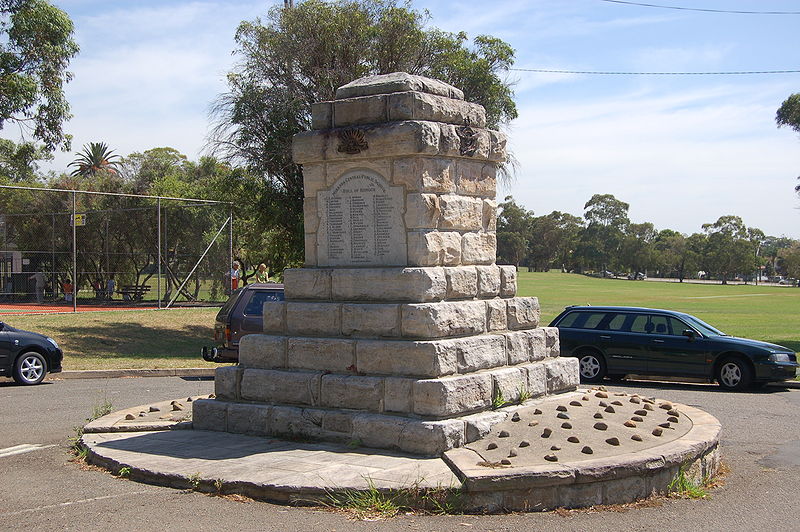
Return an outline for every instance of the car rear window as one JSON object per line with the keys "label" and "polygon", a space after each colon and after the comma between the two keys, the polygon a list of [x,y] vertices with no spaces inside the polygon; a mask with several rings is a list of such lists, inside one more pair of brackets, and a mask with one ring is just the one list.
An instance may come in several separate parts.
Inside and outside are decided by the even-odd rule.
{"label": "car rear window", "polygon": [[284,301],[284,292],[279,290],[260,290],[254,292],[244,311],[244,314],[250,316],[259,316],[263,315],[263,304],[268,301]]}
{"label": "car rear window", "polygon": [[559,327],[575,328],[584,329],[594,329],[598,327],[607,315],[607,312],[576,312],[578,311],[567,314],[557,325]]}

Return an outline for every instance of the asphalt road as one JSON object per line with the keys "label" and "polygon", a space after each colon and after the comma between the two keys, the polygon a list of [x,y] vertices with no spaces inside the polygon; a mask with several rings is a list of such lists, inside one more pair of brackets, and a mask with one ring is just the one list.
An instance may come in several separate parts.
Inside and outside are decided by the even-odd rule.
{"label": "asphalt road", "polygon": [[[110,401],[115,409],[212,392],[212,381],[172,377],[75,380],[58,381],[35,387],[20,387],[0,378],[0,527],[4,530],[138,530],[339,530],[493,530],[497,531],[548,530],[800,530],[800,510],[797,504],[800,460],[800,390],[772,386],[758,392],[737,394],[718,391],[717,386],[631,382],[608,388],[633,391],[699,407],[718,417],[723,425],[722,446],[723,460],[729,470],[721,486],[712,490],[710,500],[664,500],[631,508],[486,516],[428,516],[408,515],[378,522],[354,521],[341,514],[318,509],[287,507],[265,503],[241,502],[116,479],[106,472],[83,468],[69,460],[67,440],[95,407]],[[8,455],[7,448],[28,444],[22,453]]]}

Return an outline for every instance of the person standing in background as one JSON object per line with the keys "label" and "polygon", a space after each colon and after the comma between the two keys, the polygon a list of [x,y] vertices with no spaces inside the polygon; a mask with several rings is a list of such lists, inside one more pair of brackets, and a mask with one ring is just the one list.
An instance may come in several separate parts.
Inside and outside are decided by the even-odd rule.
{"label": "person standing in background", "polygon": [[269,283],[269,278],[267,268],[265,264],[261,263],[258,267],[255,273],[256,283]]}
{"label": "person standing in background", "polygon": [[233,261],[232,268],[230,272],[230,277],[231,289],[232,291],[238,289],[239,281],[241,277],[240,264],[238,261]]}
{"label": "person standing in background", "polygon": [[29,277],[29,279],[35,279],[35,288],[36,300],[38,304],[42,304],[44,297],[44,291],[46,283],[44,274],[42,271],[38,271]]}

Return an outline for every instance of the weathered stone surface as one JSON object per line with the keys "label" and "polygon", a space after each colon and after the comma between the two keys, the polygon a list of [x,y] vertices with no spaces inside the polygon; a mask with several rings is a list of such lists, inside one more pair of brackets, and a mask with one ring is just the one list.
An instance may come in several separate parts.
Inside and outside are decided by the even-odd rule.
{"label": "weathered stone surface", "polygon": [[446,299],[457,299],[474,298],[477,294],[477,273],[474,267],[446,267],[444,269],[447,280],[447,288]]}
{"label": "weathered stone surface", "polygon": [[552,357],[556,357],[560,356],[560,345],[558,328],[554,327],[542,327],[543,332],[545,335],[545,340],[547,351],[547,355]]}
{"label": "weathered stone surface", "polygon": [[234,401],[238,399],[238,393],[242,370],[239,366],[224,366],[216,369],[214,382],[215,392],[215,396],[222,400]]}
{"label": "weathered stone surface", "polygon": [[392,163],[390,159],[379,158],[381,159],[372,159],[352,161],[330,161],[325,164],[326,173],[325,178],[326,187],[331,187],[345,175],[357,171],[368,170],[378,174],[385,179],[389,180],[392,172]]}
{"label": "weathered stone surface", "polygon": [[286,331],[286,301],[266,301],[263,306],[263,332],[267,334],[284,334]]}
{"label": "weathered stone surface", "polygon": [[320,385],[320,373],[275,370],[249,369],[244,370],[241,382],[241,395],[242,399],[267,403],[301,404],[308,405],[317,405],[319,401]]}
{"label": "weathered stone surface", "polygon": [[333,296],[334,300],[357,301],[400,301],[421,302],[445,299],[447,287],[446,277],[443,268],[364,268],[362,269],[337,269],[332,272],[333,290]]}
{"label": "weathered stone surface", "polygon": [[496,266],[477,266],[476,269],[478,276],[478,296],[482,298],[492,298],[496,296],[500,293],[500,269]]}
{"label": "weathered stone surface", "polygon": [[372,96],[344,99],[340,99],[333,102],[334,112],[333,122],[335,127],[341,127],[355,125],[372,124],[387,121],[387,97],[384,95],[372,95]]}
{"label": "weathered stone surface", "polygon": [[[438,152],[442,155],[453,157],[462,157],[461,150],[462,145],[459,126],[449,124],[439,123],[441,134]],[[475,135],[475,150],[471,158],[475,160],[487,160],[490,148],[490,139],[489,130],[478,128],[472,128]]]}
{"label": "weathered stone surface", "polygon": [[528,392],[528,375],[525,369],[518,367],[512,368],[504,368],[493,370],[491,374],[494,381],[494,397],[501,398],[505,401],[510,402],[515,402],[519,401],[523,394]]}
{"label": "weathered stone surface", "polygon": [[448,340],[446,345],[455,352],[458,363],[458,373],[467,373],[483,369],[499,367],[506,364],[507,358],[505,341],[501,335],[481,335],[471,337]]}
{"label": "weathered stone surface", "polygon": [[261,436],[269,433],[269,422],[271,411],[271,406],[260,404],[230,403],[228,410],[228,417],[227,432]]}
{"label": "weathered stone surface", "polygon": [[407,233],[408,261],[409,266],[451,266],[458,265],[461,261],[462,246],[460,233],[450,232],[431,231],[425,232],[415,231]]}
{"label": "weathered stone surface", "polygon": [[337,303],[290,302],[286,304],[287,330],[290,335],[305,336],[338,336],[341,331],[341,305]]}
{"label": "weathered stone surface", "polygon": [[463,234],[461,241],[462,245],[461,260],[463,264],[493,264],[496,259],[496,247],[497,249],[496,234],[493,232],[472,232]]}
{"label": "weathered stone surface", "polygon": [[317,233],[304,233],[304,266],[307,268],[314,268],[318,266],[317,243]]}
{"label": "weathered stone surface", "polygon": [[194,430],[227,431],[227,415],[229,403],[220,400],[210,399],[198,399],[193,402],[193,411],[192,426]]}
{"label": "weathered stone surface", "polygon": [[341,310],[342,318],[342,334],[346,336],[367,337],[400,337],[400,319],[399,304],[366,304],[344,303]]}
{"label": "weathered stone surface", "polygon": [[548,393],[547,380],[547,370],[543,362],[528,364],[522,366],[527,373],[527,389],[532,398]]}
{"label": "weathered stone surface", "polygon": [[562,392],[576,389],[579,384],[579,366],[578,359],[573,357],[559,357],[557,358],[550,358],[540,363],[545,365],[547,373],[547,391],[549,394]]}
{"label": "weathered stone surface", "polygon": [[384,392],[383,379],[378,377],[351,376],[339,375],[323,375],[321,385],[321,405],[326,407],[356,409],[378,412],[383,411],[383,400]]}
{"label": "weathered stone surface", "polygon": [[482,161],[458,159],[454,170],[456,186],[456,190],[458,194],[494,199],[496,195],[496,166],[490,163],[488,164]]}
{"label": "weathered stone surface", "polygon": [[455,164],[451,159],[419,157],[395,159],[393,173],[393,183],[397,185],[404,185],[409,192],[423,192],[446,193],[455,191],[455,186],[453,173]]}
{"label": "weathered stone surface", "polygon": [[331,297],[331,269],[299,268],[291,268],[284,270],[284,276],[285,296],[287,300],[329,300]]}
{"label": "weathered stone surface", "polygon": [[517,271],[515,266],[511,265],[504,265],[500,266],[500,297],[513,297],[516,295],[517,285]]}
{"label": "weathered stone surface", "polygon": [[299,164],[319,163],[324,161],[328,138],[324,135],[320,135],[315,131],[299,132],[293,137],[292,148],[293,160]]}
{"label": "weathered stone surface", "polygon": [[428,194],[410,193],[406,195],[406,212],[404,218],[407,229],[434,229],[438,227],[441,211],[439,197],[434,194]]}
{"label": "weathered stone surface", "polygon": [[345,339],[319,338],[304,338],[290,337],[288,341],[287,367],[337,372],[342,373],[348,372],[355,362],[354,351],[354,341]]}
{"label": "weathered stone surface", "polygon": [[458,367],[457,352],[448,341],[436,341],[430,342],[416,341],[368,340],[358,340],[356,344],[356,366],[359,372],[382,375],[399,375],[433,377],[455,373]]}
{"label": "weathered stone surface", "polygon": [[499,412],[487,411],[463,417],[465,424],[465,443],[472,442],[482,438],[491,432],[493,426],[505,420],[508,415],[504,412]]}
{"label": "weathered stone surface", "polygon": [[540,310],[538,298],[534,297],[515,297],[507,300],[508,316],[508,327],[513,330],[534,328],[538,327],[540,318]]}
{"label": "weathered stone surface", "polygon": [[488,156],[490,160],[497,162],[504,162],[506,159],[506,148],[507,138],[505,134],[492,130],[487,130],[490,138],[491,147]]}
{"label": "weathered stone surface", "polygon": [[530,341],[530,359],[532,362],[542,360],[548,356],[552,356],[546,345],[545,332],[544,328],[538,328],[525,331]]}
{"label": "weathered stone surface", "polygon": [[530,337],[526,333],[527,331],[513,332],[505,333],[501,336],[505,337],[506,343],[507,364],[514,365],[529,362],[531,357],[531,346]]}
{"label": "weathered stone surface", "polygon": [[439,227],[442,229],[451,229],[467,231],[480,231],[483,227],[483,203],[481,199],[464,196],[446,194],[439,196],[439,203],[441,207],[441,217],[439,221]]}
{"label": "weathered stone surface", "polygon": [[478,301],[466,301],[462,302],[445,302],[410,304],[401,305],[402,336],[412,338],[437,338],[475,334],[481,334],[485,332],[486,322],[486,307],[484,302]]}
{"label": "weathered stone surface", "polygon": [[323,129],[327,129],[333,127],[333,102],[320,102],[312,103],[312,129],[316,130]]}
{"label": "weathered stone surface", "polygon": [[436,456],[449,449],[463,445],[465,438],[465,423],[460,420],[441,420],[443,421],[415,422],[408,423],[402,433],[401,449],[407,452],[429,456]]}
{"label": "weathered stone surface", "polygon": [[315,164],[303,164],[304,198],[316,198],[317,192],[326,187],[326,175],[325,166],[322,162]]}
{"label": "weathered stone surface", "polygon": [[[240,366],[245,367],[268,369],[285,367],[286,363],[287,341],[286,337],[280,336],[274,336],[263,334],[249,334],[241,338],[239,345],[239,358]],[[218,371],[225,368],[219,368]]]}
{"label": "weathered stone surface", "polygon": [[486,125],[485,111],[482,106],[456,99],[413,91],[396,93],[387,96],[387,110],[388,120],[427,120],[461,125],[466,124],[481,128]]}
{"label": "weathered stone surface", "polygon": [[340,433],[349,436],[352,432],[352,424],[353,414],[349,412],[328,411],[323,415],[322,422],[322,430]]}
{"label": "weathered stone surface", "polygon": [[414,379],[394,377],[386,377],[384,380],[384,410],[387,412],[401,412],[405,413],[413,411],[412,392]]}
{"label": "weathered stone surface", "polygon": [[371,447],[394,449],[402,448],[401,440],[404,430],[410,421],[405,418],[373,414],[358,414],[353,417],[352,426],[352,437],[366,446]]}
{"label": "weathered stone surface", "polygon": [[[272,435],[287,437],[301,437],[317,439],[325,439],[337,441],[337,433],[327,432],[322,428],[325,411],[313,409],[276,405],[271,410],[269,424]],[[348,439],[339,434],[338,442]]]}
{"label": "weathered stone surface", "polygon": [[316,197],[306,197],[303,202],[304,228],[305,233],[314,233],[318,231],[319,225],[319,221],[317,199]]}
{"label": "weathered stone surface", "polygon": [[482,231],[496,231],[497,219],[497,201],[490,199],[484,199],[482,202]]}
{"label": "weathered stone surface", "polygon": [[486,372],[481,374],[462,375],[437,379],[428,379],[415,382],[413,388],[414,412],[421,415],[427,415],[441,417],[449,417],[485,408],[492,404],[492,376]]}
{"label": "weathered stone surface", "polygon": [[441,81],[402,72],[362,77],[338,88],[336,92],[336,99],[352,98],[377,94],[386,94],[413,91],[443,96],[460,100],[464,99],[463,91]]}
{"label": "weathered stone surface", "polygon": [[507,329],[507,305],[505,300],[501,299],[492,299],[486,301],[487,307],[487,331],[501,331]]}

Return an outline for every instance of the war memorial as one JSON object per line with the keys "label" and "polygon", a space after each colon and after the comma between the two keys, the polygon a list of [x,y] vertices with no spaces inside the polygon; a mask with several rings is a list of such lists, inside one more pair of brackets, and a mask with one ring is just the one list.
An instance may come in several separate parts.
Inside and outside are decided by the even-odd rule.
{"label": "war memorial", "polygon": [[[176,432],[203,437],[246,437],[255,442],[276,439],[330,445],[435,461],[460,484],[464,508],[472,511],[535,510],[627,502],[663,491],[681,470],[706,479],[717,471],[720,423],[699,409],[642,396],[579,388],[578,359],[560,356],[557,328],[541,327],[538,298],[517,296],[515,267],[496,265],[496,188],[498,168],[506,159],[505,135],[487,128],[483,107],[465,101],[461,90],[433,79],[399,73],[361,78],[337,89],[336,100],[313,105],[312,130],[295,136],[292,155],[304,174],[305,265],[284,271],[286,301],[265,303],[263,332],[242,338],[239,364],[216,369],[215,398],[193,400],[192,430]],[[134,424],[117,413],[86,428],[91,460],[107,467],[138,467],[131,439],[119,455],[120,441],[102,434],[142,430],[141,420]],[[318,489],[301,481],[276,483],[224,479],[241,492],[275,501]],[[182,476],[173,469],[161,476],[152,468],[141,478],[180,486]]]}

